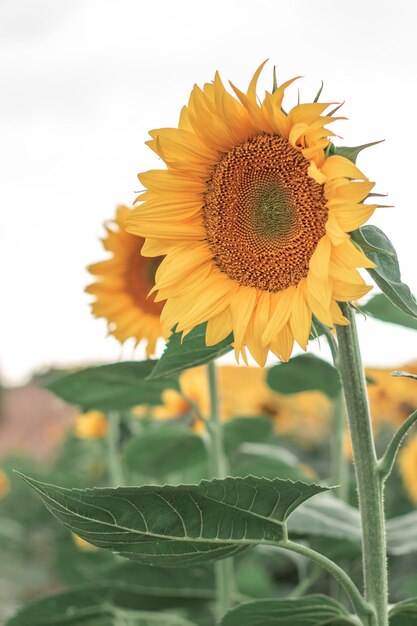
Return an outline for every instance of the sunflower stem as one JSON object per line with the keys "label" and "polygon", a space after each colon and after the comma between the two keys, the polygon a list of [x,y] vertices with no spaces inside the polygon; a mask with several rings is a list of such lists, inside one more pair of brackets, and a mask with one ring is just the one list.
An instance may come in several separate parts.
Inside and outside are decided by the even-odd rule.
{"label": "sunflower stem", "polygon": [[333,411],[332,422],[333,420],[332,437],[331,461],[332,469],[332,481],[337,487],[334,494],[344,502],[348,502],[348,470],[347,461],[344,452],[345,415],[345,408],[343,396],[341,393],[333,403]]}
{"label": "sunflower stem", "polygon": [[369,626],[377,626],[377,624],[372,606],[366,602],[350,577],[345,572],[342,568],[330,559],[305,545],[294,542],[287,539],[276,544],[280,547],[299,554],[311,560],[334,577],[342,587],[349,598],[358,616],[364,625]]}
{"label": "sunflower stem", "polygon": [[377,626],[388,626],[388,593],[385,525],[383,498],[383,482],[380,477],[372,430],[365,378],[361,357],[354,313],[348,303],[341,303],[342,312],[350,322],[349,326],[336,326],[339,349],[338,365],[344,391],[351,436],[358,494],[362,525],[362,551],[365,592],[365,599],[375,609]]}
{"label": "sunflower stem", "polygon": [[110,411],[108,414],[107,450],[108,470],[112,486],[115,487],[122,485],[124,481],[124,475],[120,457],[119,449],[120,427],[120,414],[116,411]]}
{"label": "sunflower stem", "polygon": [[[211,420],[207,422],[207,427],[210,435],[211,443],[210,447],[211,453],[212,470],[215,477],[224,479],[227,475],[227,461],[224,448],[223,429],[220,413],[216,367],[215,362],[211,361],[208,365],[208,375],[211,413]],[[233,560],[228,558],[215,562],[216,586],[217,610],[217,619],[219,624],[225,612],[230,608],[234,589],[234,583]]]}

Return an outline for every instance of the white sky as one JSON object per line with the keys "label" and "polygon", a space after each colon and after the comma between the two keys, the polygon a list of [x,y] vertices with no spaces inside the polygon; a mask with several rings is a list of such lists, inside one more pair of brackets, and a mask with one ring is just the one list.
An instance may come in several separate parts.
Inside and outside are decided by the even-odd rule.
{"label": "white sky", "polygon": [[[21,383],[35,367],[118,359],[121,351],[115,339],[105,337],[105,323],[91,318],[84,286],[90,281],[85,266],[104,257],[98,237],[102,235],[101,223],[112,216],[117,203],[131,203],[139,186],[136,173],[159,166],[153,154],[144,144],[149,129],[176,125],[180,107],[184,104],[194,83],[209,82],[218,68],[223,78],[245,88],[259,62],[271,58],[260,85],[270,89],[272,65],[276,63],[281,81],[299,74],[307,77],[299,82],[302,100],[311,100],[324,79],[323,101],[347,101],[342,112],[350,121],[338,123],[344,145],[354,145],[384,138],[386,142],[361,154],[359,165],[396,208],[380,209],[371,221],[386,232],[398,250],[404,280],[417,292],[415,241],[417,224],[414,187],[417,180],[415,148],[415,114],[417,90],[417,40],[414,2],[403,0],[295,1],[261,0],[174,0],[0,0],[0,197],[1,279],[0,368],[7,383]],[[365,362],[390,366],[417,357],[417,334],[368,320],[359,322]]]}

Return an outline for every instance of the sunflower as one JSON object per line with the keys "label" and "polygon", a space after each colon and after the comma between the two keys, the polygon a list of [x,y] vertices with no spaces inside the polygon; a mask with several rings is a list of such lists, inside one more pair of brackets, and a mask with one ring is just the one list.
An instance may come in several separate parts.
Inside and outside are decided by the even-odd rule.
{"label": "sunflower", "polygon": [[85,413],[77,414],[74,419],[74,432],[75,436],[81,439],[98,439],[106,437],[108,429],[107,419],[103,412],[92,410]]}
{"label": "sunflower", "polygon": [[399,453],[399,467],[405,487],[411,499],[417,504],[417,436],[413,436]]}
{"label": "sunflower", "polygon": [[141,240],[125,231],[126,220],[133,210],[125,206],[118,206],[114,220],[105,223],[107,235],[103,240],[103,247],[112,254],[112,258],[89,266],[88,270],[97,277],[97,281],[87,287],[86,291],[96,297],[92,305],[92,311],[95,316],[107,318],[109,333],[115,336],[122,343],[130,338],[134,338],[137,344],[142,340],[147,340],[147,357],[154,352],[157,339],[164,335],[160,321],[160,316],[163,305],[159,302],[154,302],[152,298],[146,298],[154,282],[155,271],[161,259],[157,258],[144,258],[140,253]]}
{"label": "sunflower", "polygon": [[0,500],[4,498],[8,493],[10,489],[10,481],[6,473],[1,469],[0,470]]}
{"label": "sunflower", "polygon": [[152,257],[165,256],[155,275],[156,301],[166,300],[161,317],[164,326],[186,334],[197,325],[207,321],[206,343],[213,346],[233,332],[235,352],[246,360],[246,347],[260,365],[264,365],[269,349],[284,361],[289,360],[295,340],[305,350],[310,334],[313,315],[329,327],[348,323],[337,303],[358,299],[370,290],[356,269],[376,267],[352,242],[349,233],[363,224],[378,206],[362,203],[374,186],[349,159],[331,153],[329,137],[335,134],[324,127],[337,118],[324,113],[330,105],[317,102],[296,105],[287,114],[282,107],[285,90],[295,79],[287,81],[259,102],[255,91],[262,64],[253,77],[246,94],[231,84],[236,97],[227,92],[217,72],[212,83],[193,87],[188,106],[182,109],[178,128],[163,128],[150,132],[151,140],[146,142],[166,164],[166,169],[148,171],[138,176],[145,189],[128,222],[128,232],[146,239],[141,254]]}

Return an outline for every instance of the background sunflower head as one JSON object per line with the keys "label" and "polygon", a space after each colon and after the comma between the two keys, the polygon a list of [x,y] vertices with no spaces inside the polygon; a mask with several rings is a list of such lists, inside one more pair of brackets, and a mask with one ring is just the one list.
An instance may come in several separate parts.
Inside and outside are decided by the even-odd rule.
{"label": "background sunflower head", "polygon": [[114,219],[105,223],[106,235],[102,241],[104,249],[112,255],[109,259],[91,265],[87,268],[96,278],[95,282],[87,287],[86,291],[96,297],[92,305],[92,313],[98,317],[103,317],[107,320],[109,334],[114,335],[121,343],[133,337],[137,345],[142,340],[147,342],[146,352],[148,357],[154,352],[157,339],[164,336],[160,320],[162,304],[154,301],[153,296],[148,298],[149,291],[154,284],[155,272],[161,258],[146,258],[139,253],[143,240],[125,231],[126,221],[133,210],[125,206],[118,206]]}
{"label": "background sunflower head", "polygon": [[259,101],[255,90],[262,65],[256,72],[246,93],[232,85],[235,97],[226,90],[218,74],[212,83],[193,88],[188,105],[181,112],[178,128],[164,128],[152,131],[148,145],[165,161],[166,169],[149,171],[138,176],[146,190],[128,221],[128,232],[147,239],[142,254],[165,257],[156,272],[157,301],[166,300],[161,319],[168,327],[187,332],[200,323],[207,322],[206,343],[211,345],[221,341],[233,330],[236,355],[245,357],[247,348],[260,365],[264,365],[269,349],[283,360],[289,360],[295,340],[305,350],[310,334],[313,315],[329,327],[347,322],[336,303],[358,299],[370,290],[356,269],[375,266],[352,242],[349,233],[360,226],[370,217],[377,205],[363,203],[374,186],[351,161],[328,150],[332,132],[325,126],[339,118],[325,113],[330,104],[316,102],[298,104],[286,113],[283,108],[284,92],[294,79],[286,82]]}

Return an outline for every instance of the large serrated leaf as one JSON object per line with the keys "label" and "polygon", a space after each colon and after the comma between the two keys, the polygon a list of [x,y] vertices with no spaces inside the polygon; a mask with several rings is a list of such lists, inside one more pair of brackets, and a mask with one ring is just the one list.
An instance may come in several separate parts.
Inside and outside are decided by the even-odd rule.
{"label": "large serrated leaf", "polygon": [[221,626],[302,626],[345,626],[357,623],[340,603],[328,597],[320,595],[314,595],[301,598],[291,599],[260,600],[246,603],[241,605],[227,613],[221,622]]}
{"label": "large serrated leaf", "polygon": [[[200,465],[202,473],[200,478],[206,478],[208,469],[208,454],[203,438],[195,433],[189,428],[179,425],[163,424],[141,433],[130,439],[125,448],[124,461],[128,469],[137,472],[146,477],[160,479],[193,466]],[[272,437],[273,429],[273,420],[265,417],[237,417],[231,419],[224,424],[224,440],[225,450],[228,455],[234,454],[244,442],[263,442]]]}
{"label": "large serrated leaf", "polygon": [[379,228],[369,225],[360,228],[351,233],[352,238],[363,250],[368,257],[376,264],[376,268],[367,270],[382,292],[386,295],[389,300],[406,314],[417,319],[417,303],[408,286],[401,281],[401,276],[397,254],[392,244],[386,235]]}
{"label": "large serrated leaf", "polygon": [[363,305],[361,305],[361,310],[366,314],[376,319],[389,323],[398,325],[417,330],[417,320],[404,312],[390,301],[384,294],[377,294]]}
{"label": "large serrated leaf", "polygon": [[390,609],[389,614],[389,626],[415,626],[417,623],[417,597],[409,599],[395,605]]}
{"label": "large serrated leaf", "polygon": [[288,522],[288,530],[290,534],[306,537],[316,536],[347,540],[356,543],[361,543],[361,524],[359,511],[355,508],[343,502],[330,494],[323,493],[312,500],[304,503],[295,511]]}
{"label": "large serrated leaf", "polygon": [[[87,585],[40,599],[26,606],[7,622],[5,626],[72,626],[86,625],[97,626],[116,626],[121,623],[131,626],[194,626],[190,621],[175,613],[157,612],[158,608],[162,610],[170,605],[159,598],[150,599],[142,597],[135,586],[128,587],[113,580],[113,583]],[[173,600],[174,606],[179,604]]]}
{"label": "large serrated leaf", "polygon": [[207,455],[202,438],[190,430],[180,426],[174,426],[168,425],[143,432],[130,439],[125,448],[124,459],[127,468],[132,471],[136,471],[146,477],[153,478],[162,478],[196,464],[206,461]]}
{"label": "large serrated leaf", "polygon": [[243,443],[234,458],[231,470],[234,476],[239,476],[251,474],[255,474],[262,477],[273,479],[278,476],[284,479],[297,480],[305,478],[298,459],[294,454],[285,448],[274,444],[252,443]]}
{"label": "large serrated leaf", "polygon": [[147,380],[147,377],[154,367],[155,361],[148,361],[139,362],[122,362],[95,367],[91,367],[54,379],[46,385],[48,389],[67,402],[81,406],[84,410],[95,409],[104,411],[125,409],[138,404],[155,405],[161,403],[161,393],[165,388],[179,389],[178,381],[175,376],[167,377],[160,381]]}
{"label": "large serrated leaf", "polygon": [[198,485],[125,487],[100,489],[67,489],[42,483],[23,476],[30,486],[37,491],[52,514],[69,529],[96,546],[109,549],[125,557],[149,564],[168,566],[182,566],[201,563],[209,560],[225,558],[257,544],[276,544],[286,537],[286,519],[295,508],[310,497],[328,489],[317,485],[276,479],[270,480],[252,477],[217,479],[202,482]]}
{"label": "large serrated leaf", "polygon": [[166,568],[155,566],[144,565],[135,561],[123,560],[116,560],[110,552],[102,550],[92,551],[74,550],[73,542],[64,542],[67,547],[62,548],[62,542],[59,547],[57,571],[60,579],[72,587],[83,583],[87,584],[98,583],[104,584],[116,581],[125,588],[130,588],[134,586],[138,595],[154,598],[171,598],[189,600],[197,600],[201,602],[213,600],[215,596],[215,590],[214,569],[211,564],[187,568]]}
{"label": "large serrated leaf", "polygon": [[386,522],[387,538],[388,552],[393,555],[400,556],[404,556],[413,552],[417,552],[417,511],[414,511],[407,514],[390,519]]}
{"label": "large serrated leaf", "polygon": [[209,362],[214,359],[223,355],[232,350],[233,335],[230,335],[221,342],[213,346],[206,346],[205,336],[207,323],[204,323],[197,326],[182,339],[182,333],[173,332],[170,337],[164,352],[152,371],[149,376],[149,380],[156,379],[165,378],[179,373],[185,369],[192,368]]}
{"label": "large serrated leaf", "polygon": [[281,363],[271,368],[268,372],[266,380],[271,389],[285,395],[288,395],[305,391],[317,390],[322,392],[331,398],[335,398],[339,395],[341,388],[340,378],[337,370],[334,366],[310,353],[295,356],[287,363]]}
{"label": "large serrated leaf", "polygon": [[262,443],[271,439],[274,431],[274,423],[272,418],[266,417],[234,417],[226,422],[223,429],[224,433],[224,442],[226,453],[230,454],[238,450],[241,445],[247,443]]}

